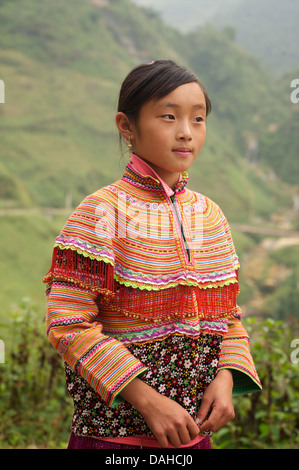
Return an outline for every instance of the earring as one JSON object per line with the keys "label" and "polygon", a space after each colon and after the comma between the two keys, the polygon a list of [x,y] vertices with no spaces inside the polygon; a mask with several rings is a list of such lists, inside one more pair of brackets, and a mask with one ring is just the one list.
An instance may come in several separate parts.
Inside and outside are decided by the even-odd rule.
{"label": "earring", "polygon": [[129,152],[130,151],[132,151],[133,147],[130,137],[128,142],[127,143]]}

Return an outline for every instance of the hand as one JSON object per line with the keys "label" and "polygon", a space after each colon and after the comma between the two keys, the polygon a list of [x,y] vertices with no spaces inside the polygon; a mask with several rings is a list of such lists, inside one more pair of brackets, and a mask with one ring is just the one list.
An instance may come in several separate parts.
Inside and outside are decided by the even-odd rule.
{"label": "hand", "polygon": [[165,448],[170,444],[174,447],[178,447],[182,445],[187,444],[199,434],[199,429],[195,422],[188,412],[180,405],[167,397],[157,394],[155,401],[150,408],[142,413],[145,420],[159,443],[160,447]]}
{"label": "hand", "polygon": [[[198,425],[201,423],[199,430],[200,434],[207,432],[214,432],[226,424],[235,417],[232,396],[233,380],[231,371],[227,369],[223,369],[218,372],[216,376],[204,392],[201,404],[195,421]],[[211,413],[208,419],[204,422],[210,409]]]}
{"label": "hand", "polygon": [[171,399],[160,394],[141,380],[136,378],[125,387],[120,394],[139,411],[144,418],[149,427],[158,441],[160,447],[165,448],[170,444],[174,447],[178,447],[182,445],[187,444],[199,434],[199,429],[195,422],[188,412],[181,406]]}

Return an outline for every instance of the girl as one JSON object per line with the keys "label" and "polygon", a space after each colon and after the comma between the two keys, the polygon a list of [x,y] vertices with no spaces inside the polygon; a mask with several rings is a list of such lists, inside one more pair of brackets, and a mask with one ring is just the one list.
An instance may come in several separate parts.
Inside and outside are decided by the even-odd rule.
{"label": "girl", "polygon": [[57,238],[54,248],[52,265],[44,280],[48,285],[47,333],[50,341],[65,361],[67,386],[74,402],[74,411],[69,448],[108,448],[173,447],[210,448],[210,435],[234,417],[232,393],[248,393],[260,390],[261,386],[250,352],[248,335],[240,321],[240,309],[237,304],[239,266],[228,224],[219,207],[208,198],[187,188],[188,170],[197,157],[205,141],[207,117],[211,110],[211,104],[205,89],[194,74],[170,61],[157,61],[136,67],[123,82],[120,92],[116,122],[120,135],[128,145],[131,155],[122,178],[87,197],[74,212]]}

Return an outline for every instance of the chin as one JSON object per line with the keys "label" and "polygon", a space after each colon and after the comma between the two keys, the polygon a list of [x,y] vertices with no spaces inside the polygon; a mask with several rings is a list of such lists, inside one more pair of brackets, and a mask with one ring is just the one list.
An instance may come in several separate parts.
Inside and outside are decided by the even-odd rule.
{"label": "chin", "polygon": [[181,172],[188,171],[191,166],[193,162],[188,163],[190,164],[185,164],[177,165],[174,171],[177,172]]}

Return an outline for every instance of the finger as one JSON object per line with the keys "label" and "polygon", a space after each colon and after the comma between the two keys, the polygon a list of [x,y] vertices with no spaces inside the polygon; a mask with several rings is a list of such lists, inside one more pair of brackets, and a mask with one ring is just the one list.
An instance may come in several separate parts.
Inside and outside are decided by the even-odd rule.
{"label": "finger", "polygon": [[188,424],[188,429],[190,437],[190,440],[196,439],[194,438],[197,437],[199,433],[199,428],[197,424],[196,424],[194,420],[193,421],[189,426]]}
{"label": "finger", "polygon": [[187,428],[184,430],[179,432],[180,445],[185,445],[189,443],[192,439],[189,432]]}
{"label": "finger", "polygon": [[168,439],[165,433],[161,431],[161,432],[158,431],[154,433],[154,434],[158,442],[160,448],[168,448]]}
{"label": "finger", "polygon": [[187,444],[195,438],[199,433],[199,429],[194,420],[192,419],[187,425],[187,427],[179,432],[179,436],[182,444],[184,445]]}
{"label": "finger", "polygon": [[178,432],[174,432],[172,433],[171,433],[167,436],[168,438],[169,443],[176,448],[181,446],[179,445],[182,445],[181,439]]}
{"label": "finger", "polygon": [[195,421],[197,425],[201,425],[207,417],[208,414],[211,408],[212,402],[207,398],[203,397],[201,404],[198,411],[197,416]]}
{"label": "finger", "polygon": [[225,425],[234,418],[235,414],[234,413],[234,409],[229,407],[222,407],[214,406],[209,417],[200,427],[200,432],[211,431],[213,432],[218,430],[220,428]]}
{"label": "finger", "polygon": [[177,426],[173,433],[168,433],[168,437],[170,444],[176,447],[187,444],[195,438],[199,433],[199,429],[194,420],[189,414],[186,421],[187,422],[181,424]]}
{"label": "finger", "polygon": [[219,429],[222,425],[222,413],[220,413],[217,409],[213,409],[208,419],[201,425],[199,429],[200,433],[213,432]]}

